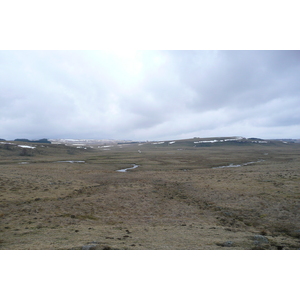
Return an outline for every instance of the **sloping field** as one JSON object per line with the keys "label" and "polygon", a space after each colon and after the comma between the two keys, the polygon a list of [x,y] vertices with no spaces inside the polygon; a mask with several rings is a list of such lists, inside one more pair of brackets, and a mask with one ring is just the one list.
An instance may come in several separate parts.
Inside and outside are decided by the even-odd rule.
{"label": "sloping field", "polygon": [[[208,142],[204,139],[114,145],[109,147],[79,148],[62,145],[35,145],[23,143],[24,148],[15,143],[0,143],[0,249],[276,249],[300,249],[300,144],[276,142],[260,143],[255,140],[224,141],[229,138],[213,138]],[[134,164],[139,166],[126,172],[115,172],[121,169],[130,168]]]}

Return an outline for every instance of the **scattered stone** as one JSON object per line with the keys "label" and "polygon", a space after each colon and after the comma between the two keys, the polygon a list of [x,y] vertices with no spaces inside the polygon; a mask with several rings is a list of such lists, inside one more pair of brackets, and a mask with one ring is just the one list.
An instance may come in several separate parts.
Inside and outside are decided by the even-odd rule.
{"label": "scattered stone", "polygon": [[269,244],[269,241],[267,237],[262,235],[255,235],[254,238],[254,244],[256,245]]}
{"label": "scattered stone", "polygon": [[233,216],[233,213],[225,211],[225,212],[222,213],[226,216]]}
{"label": "scattered stone", "polygon": [[233,247],[234,243],[231,241],[225,241],[227,242],[223,243],[223,247]]}
{"label": "scattered stone", "polygon": [[254,246],[253,250],[265,250],[270,248],[270,246],[269,241],[267,237],[262,235],[255,235],[254,238]]}
{"label": "scattered stone", "polygon": [[96,245],[94,244],[90,245],[86,245],[82,246],[82,250],[96,250]]}
{"label": "scattered stone", "polygon": [[220,243],[216,243],[216,245],[223,247],[233,247],[234,245],[235,244],[231,241],[225,241],[227,242]]}

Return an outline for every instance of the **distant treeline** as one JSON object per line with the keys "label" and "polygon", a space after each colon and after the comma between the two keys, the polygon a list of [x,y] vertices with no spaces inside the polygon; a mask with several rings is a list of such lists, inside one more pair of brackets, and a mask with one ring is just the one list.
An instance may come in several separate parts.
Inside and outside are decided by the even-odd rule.
{"label": "distant treeline", "polygon": [[13,141],[22,142],[37,143],[47,143],[51,144],[51,142],[44,138],[44,139],[35,140],[21,139],[16,139]]}

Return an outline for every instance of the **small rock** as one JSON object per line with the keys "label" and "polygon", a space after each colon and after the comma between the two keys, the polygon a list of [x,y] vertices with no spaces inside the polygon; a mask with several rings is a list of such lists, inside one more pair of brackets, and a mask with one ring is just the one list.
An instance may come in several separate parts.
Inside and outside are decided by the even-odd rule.
{"label": "small rock", "polygon": [[84,245],[83,247],[82,245],[82,250],[95,250],[96,249],[96,245]]}
{"label": "small rock", "polygon": [[254,238],[254,244],[259,245],[264,244],[268,244],[269,242],[268,238],[266,236],[260,235],[255,235]]}
{"label": "small rock", "polygon": [[233,247],[234,243],[231,241],[226,241],[223,245],[223,247]]}
{"label": "small rock", "polygon": [[225,241],[227,242],[220,243],[216,243],[216,245],[223,247],[233,247],[234,246],[234,242],[230,241]]}
{"label": "small rock", "polygon": [[230,212],[224,211],[226,212],[223,212],[224,215],[228,216],[232,216],[234,215]]}

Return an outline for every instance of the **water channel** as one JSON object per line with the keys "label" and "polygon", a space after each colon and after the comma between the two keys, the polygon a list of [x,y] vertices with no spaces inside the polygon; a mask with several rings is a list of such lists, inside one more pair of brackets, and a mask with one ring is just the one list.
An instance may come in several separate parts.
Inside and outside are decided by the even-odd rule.
{"label": "water channel", "polygon": [[135,168],[139,167],[139,165],[133,164],[132,163],[133,167],[122,169],[116,171],[119,172],[127,172],[127,170],[135,169]]}
{"label": "water channel", "polygon": [[229,168],[239,167],[246,166],[252,164],[262,162],[266,160],[257,160],[259,161],[245,163],[243,164],[238,164],[236,165],[232,164],[224,166],[214,167],[211,169]]}

